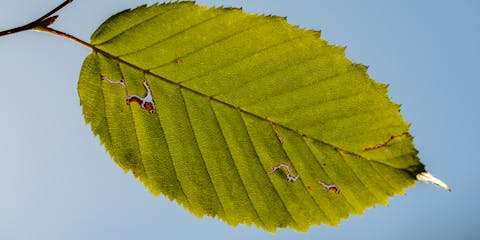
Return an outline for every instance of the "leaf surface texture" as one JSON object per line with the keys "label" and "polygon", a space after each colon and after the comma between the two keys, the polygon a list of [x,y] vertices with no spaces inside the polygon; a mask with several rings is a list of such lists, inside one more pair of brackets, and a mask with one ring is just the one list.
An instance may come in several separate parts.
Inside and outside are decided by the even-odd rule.
{"label": "leaf surface texture", "polygon": [[[85,60],[81,73],[78,89],[85,119],[117,164],[125,171],[130,171],[154,194],[162,194],[182,205],[197,216],[216,216],[230,224],[253,224],[269,231],[287,226],[304,232],[313,224],[336,225],[351,214],[360,214],[367,208],[377,204],[386,204],[388,198],[414,184],[415,176],[424,171],[408,131],[409,126],[401,117],[398,106],[389,100],[386,85],[377,83],[369,78],[365,66],[353,63],[345,57],[344,48],[330,45],[319,37],[319,32],[306,30],[288,24],[284,18],[249,14],[237,9],[200,7],[189,1],[143,6],[114,15],[97,29],[90,40],[95,49]],[[151,113],[137,101],[126,102],[126,96],[146,97],[148,93],[152,94],[155,108]],[[290,164],[291,176],[299,176],[296,182],[288,182],[288,170],[284,167],[273,173],[268,172],[281,163]],[[334,184],[340,192],[325,188],[319,183]]]}

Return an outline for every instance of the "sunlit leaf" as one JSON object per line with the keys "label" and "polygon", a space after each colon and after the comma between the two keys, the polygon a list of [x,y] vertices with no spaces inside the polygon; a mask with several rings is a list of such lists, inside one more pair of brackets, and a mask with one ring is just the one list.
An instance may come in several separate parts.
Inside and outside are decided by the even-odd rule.
{"label": "sunlit leaf", "polygon": [[96,30],[91,39],[94,50],[85,60],[79,82],[79,93],[86,121],[119,166],[126,171],[130,171],[155,195],[162,194],[184,206],[197,216],[216,216],[230,224],[254,224],[271,232],[286,226],[303,231],[315,224],[336,225],[351,214],[361,214],[367,208],[377,204],[386,204],[388,198],[414,184],[417,174],[426,171],[419,161],[408,130],[409,126],[401,117],[398,105],[390,102],[386,85],[377,83],[368,77],[365,66],[353,63],[345,57],[344,48],[330,45],[315,32],[289,25],[284,18],[247,14],[238,9],[200,7],[188,1],[141,7],[114,15]]}

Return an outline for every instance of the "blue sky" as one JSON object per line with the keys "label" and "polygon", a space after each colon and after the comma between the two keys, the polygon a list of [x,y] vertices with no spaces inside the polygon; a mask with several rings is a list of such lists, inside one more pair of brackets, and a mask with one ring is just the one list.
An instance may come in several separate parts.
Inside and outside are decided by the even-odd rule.
{"label": "blue sky", "polygon": [[[315,226],[307,233],[298,233],[292,230],[280,230],[274,235],[252,227],[242,226],[234,228],[216,219],[198,219],[182,208],[162,197],[154,197],[129,174],[124,174],[109,157],[83,121],[76,88],[81,65],[89,50],[72,42],[42,33],[28,32],[0,38],[0,92],[2,96],[0,124],[0,239],[200,239],[478,239],[480,235],[478,224],[480,188],[479,161],[477,151],[480,147],[479,79],[478,72],[480,65],[480,2],[475,0],[445,1],[370,1],[290,1],[286,0],[240,1],[203,0],[196,3],[207,5],[221,5],[241,7],[248,12],[287,16],[290,23],[310,29],[322,30],[322,37],[332,44],[347,46],[347,56],[354,61],[370,66],[369,73],[374,80],[390,84],[389,92],[395,102],[402,104],[402,113],[407,121],[412,123],[411,131],[421,159],[430,171],[450,184],[454,191],[449,193],[439,188],[421,183],[407,191],[407,195],[392,198],[388,207],[380,206],[367,210],[363,216],[355,216],[335,227]],[[54,27],[87,40],[93,31],[109,16],[121,10],[154,1],[142,0],[104,1],[77,0],[62,11]],[[53,8],[61,1],[12,1],[0,0],[0,30],[18,26],[36,18]]]}

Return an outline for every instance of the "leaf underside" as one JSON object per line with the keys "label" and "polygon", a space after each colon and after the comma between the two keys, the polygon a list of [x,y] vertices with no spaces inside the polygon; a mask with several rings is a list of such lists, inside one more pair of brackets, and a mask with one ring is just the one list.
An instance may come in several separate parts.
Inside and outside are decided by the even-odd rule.
{"label": "leaf underside", "polygon": [[[95,49],[85,60],[81,73],[78,88],[85,119],[117,164],[126,171],[130,171],[155,195],[162,194],[182,205],[197,216],[215,216],[232,225],[253,224],[269,231],[287,226],[304,232],[313,224],[337,225],[351,214],[361,214],[367,208],[377,204],[386,204],[388,198],[414,184],[416,174],[424,171],[408,131],[409,126],[399,114],[399,106],[389,100],[386,85],[377,83],[368,77],[365,66],[353,63],[345,57],[344,48],[330,45],[319,37],[319,32],[305,30],[288,24],[284,18],[249,14],[237,9],[200,7],[189,1],[140,7],[114,15],[97,29],[90,40]],[[150,90],[156,108],[150,113],[141,101],[126,103],[127,95],[147,96]],[[285,166],[273,173],[268,172],[281,163],[290,164],[291,174]],[[335,185],[340,192],[330,191],[320,183]],[[287,178],[299,175],[298,181],[288,183]],[[102,75],[111,80],[102,80]]]}

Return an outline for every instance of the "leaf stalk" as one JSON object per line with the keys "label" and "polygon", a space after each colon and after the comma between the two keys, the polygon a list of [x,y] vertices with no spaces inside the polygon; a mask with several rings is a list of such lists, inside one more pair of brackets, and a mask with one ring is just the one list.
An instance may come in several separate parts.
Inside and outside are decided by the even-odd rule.
{"label": "leaf stalk", "polygon": [[42,32],[45,32],[68,39],[79,44],[92,50],[94,50],[94,48],[91,44],[80,39],[74,36],[64,32],[51,28],[47,26],[39,26],[35,28],[34,29],[34,30]]}

